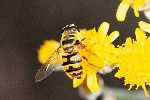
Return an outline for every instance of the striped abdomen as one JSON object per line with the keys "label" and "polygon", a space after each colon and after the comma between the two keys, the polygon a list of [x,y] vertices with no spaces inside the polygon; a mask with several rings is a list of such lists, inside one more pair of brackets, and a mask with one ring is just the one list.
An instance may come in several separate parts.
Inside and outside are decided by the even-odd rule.
{"label": "striped abdomen", "polygon": [[62,56],[63,62],[63,68],[67,75],[71,78],[75,78],[80,79],[81,78],[83,73],[81,63],[80,65],[81,59],[81,57],[80,57],[78,52],[75,52],[75,53],[68,55],[64,55]]}

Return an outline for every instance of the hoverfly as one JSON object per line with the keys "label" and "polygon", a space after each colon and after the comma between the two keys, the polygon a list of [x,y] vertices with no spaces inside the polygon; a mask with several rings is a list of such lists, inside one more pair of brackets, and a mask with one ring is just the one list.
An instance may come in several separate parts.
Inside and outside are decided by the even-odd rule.
{"label": "hoverfly", "polygon": [[80,79],[84,77],[85,75],[83,77],[83,68],[81,63],[83,59],[86,60],[88,59],[84,57],[80,54],[80,50],[87,48],[82,44],[83,41],[87,39],[87,37],[81,38],[81,35],[78,28],[73,24],[71,24],[66,26],[62,29],[62,36],[60,41],[60,45],[56,51],[55,49],[55,51],[46,62],[47,63],[44,63],[38,71],[35,77],[35,81],[38,82],[42,80],[52,73],[53,72],[55,67],[62,67],[64,71],[71,79],[75,78]]}

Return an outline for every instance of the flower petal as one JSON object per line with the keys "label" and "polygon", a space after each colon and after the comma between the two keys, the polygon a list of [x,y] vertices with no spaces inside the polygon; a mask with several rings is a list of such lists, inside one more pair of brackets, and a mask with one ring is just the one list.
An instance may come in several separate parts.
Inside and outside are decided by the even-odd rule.
{"label": "flower petal", "polygon": [[149,33],[150,33],[150,24],[147,23],[143,21],[140,21],[139,23],[139,27],[143,30]]}
{"label": "flower petal", "polygon": [[91,73],[87,75],[87,84],[88,88],[92,91],[90,92],[96,92],[100,90],[99,84],[98,84],[97,80],[96,73],[93,74]]}
{"label": "flower petal", "polygon": [[138,41],[142,41],[146,40],[147,37],[145,32],[141,29],[140,28],[136,28],[135,33],[137,42]]}
{"label": "flower petal", "polygon": [[100,39],[103,39],[104,36],[106,36],[109,29],[110,24],[106,22],[103,22],[98,29],[98,34],[100,35]]}
{"label": "flower petal", "polygon": [[109,43],[111,43],[119,36],[119,32],[117,31],[115,31],[111,33],[108,38]]}
{"label": "flower petal", "polygon": [[131,47],[132,43],[131,37],[130,37],[126,39],[125,46],[126,48]]}
{"label": "flower petal", "polygon": [[124,21],[126,16],[126,14],[129,8],[130,4],[129,3],[125,3],[122,1],[119,6],[117,10],[116,17],[118,21]]}
{"label": "flower petal", "polygon": [[149,97],[150,97],[146,89],[145,83],[144,85],[143,83],[142,87],[146,96]]}
{"label": "flower petal", "polygon": [[139,17],[138,7],[134,7],[134,13],[136,17]]}

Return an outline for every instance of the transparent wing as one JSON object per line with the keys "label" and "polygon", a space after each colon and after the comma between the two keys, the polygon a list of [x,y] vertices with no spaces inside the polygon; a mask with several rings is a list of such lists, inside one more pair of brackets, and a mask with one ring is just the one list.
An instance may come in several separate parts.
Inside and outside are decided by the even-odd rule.
{"label": "transparent wing", "polygon": [[61,51],[60,46],[50,57],[46,62],[46,63],[43,64],[36,74],[35,78],[35,82],[38,82],[42,80],[52,73],[53,72],[55,67],[61,67],[62,66],[61,63]]}
{"label": "transparent wing", "polygon": [[91,49],[87,49],[85,45],[81,43],[80,46],[81,44],[81,51],[85,53],[82,54],[82,59],[86,61],[87,62],[83,62],[90,65],[94,68],[92,69],[100,70],[98,72],[102,74],[106,74],[112,72],[113,68],[113,67],[115,64],[115,63],[110,65],[108,61],[106,65],[103,69],[101,66],[101,64],[103,61],[99,56],[98,58],[98,54],[97,56],[94,52],[93,53]]}
{"label": "transparent wing", "polygon": [[93,52],[92,51],[92,50],[87,48],[87,46],[83,45],[85,44],[80,43],[82,55],[82,59],[86,61],[87,62],[83,62],[86,63],[92,66],[97,69],[100,69],[101,68],[99,62],[96,61],[101,61],[101,59]]}

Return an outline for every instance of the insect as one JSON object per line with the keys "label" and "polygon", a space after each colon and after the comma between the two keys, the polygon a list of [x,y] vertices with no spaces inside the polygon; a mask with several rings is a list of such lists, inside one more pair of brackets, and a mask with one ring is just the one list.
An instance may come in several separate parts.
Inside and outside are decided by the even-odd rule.
{"label": "insect", "polygon": [[35,77],[35,81],[38,82],[42,80],[52,73],[53,72],[55,67],[62,67],[64,71],[71,79],[76,78],[76,79],[80,79],[84,77],[85,77],[83,70],[82,64],[81,64],[83,59],[86,60],[88,59],[84,57],[80,54],[80,50],[85,49],[87,48],[82,44],[83,41],[87,39],[87,37],[85,37],[81,38],[81,35],[78,28],[73,24],[71,24],[66,26],[62,29],[62,36],[60,41],[60,45],[56,51],[55,49],[55,51],[46,62],[47,63],[44,63],[38,71]]}

